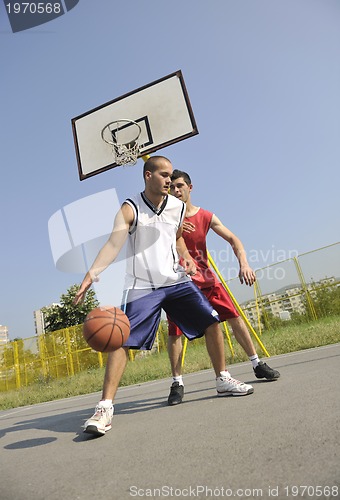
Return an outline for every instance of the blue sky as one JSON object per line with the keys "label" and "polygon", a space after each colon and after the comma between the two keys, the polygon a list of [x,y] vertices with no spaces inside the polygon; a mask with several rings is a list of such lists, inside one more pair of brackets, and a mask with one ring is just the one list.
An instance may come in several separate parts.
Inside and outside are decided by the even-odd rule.
{"label": "blue sky", "polygon": [[[254,269],[269,264],[285,255],[306,252],[339,241],[340,79],[340,3],[336,0],[180,0],[149,0],[99,1],[81,0],[70,12],[53,21],[32,29],[12,34],[3,3],[0,7],[1,107],[1,198],[1,283],[0,324],[8,325],[10,338],[34,336],[33,311],[58,300],[71,284],[81,282],[82,275],[62,272],[55,268],[48,233],[48,221],[54,213],[74,201],[114,188],[120,201],[142,189],[142,159],[134,167],[118,168],[79,182],[70,119],[97,106],[180,69],[183,73],[200,135],[159,151],[171,159],[175,168],[186,170],[191,174],[194,186],[192,202],[216,213],[228,227],[238,235],[251,255]],[[225,247],[224,241],[211,236],[208,247],[217,256]],[[227,273],[226,261],[219,265]]]}

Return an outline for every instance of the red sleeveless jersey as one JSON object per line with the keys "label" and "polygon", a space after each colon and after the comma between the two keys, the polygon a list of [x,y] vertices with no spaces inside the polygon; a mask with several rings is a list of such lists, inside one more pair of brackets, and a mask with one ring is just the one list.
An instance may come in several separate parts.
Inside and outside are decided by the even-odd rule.
{"label": "red sleeveless jersey", "polygon": [[191,278],[200,289],[214,286],[218,281],[216,276],[209,266],[208,261],[206,242],[206,237],[209,230],[213,214],[206,210],[199,208],[198,212],[194,215],[189,217],[185,217],[184,222],[189,222],[195,226],[195,230],[188,232],[183,229],[183,237],[190,254],[194,260],[197,268],[197,273]]}

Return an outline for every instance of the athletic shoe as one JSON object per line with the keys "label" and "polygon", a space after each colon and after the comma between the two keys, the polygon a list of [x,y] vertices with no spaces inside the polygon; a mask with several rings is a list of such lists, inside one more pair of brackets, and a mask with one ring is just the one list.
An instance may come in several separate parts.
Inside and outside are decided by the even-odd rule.
{"label": "athletic shoe", "polygon": [[176,405],[181,403],[184,395],[184,386],[179,384],[179,382],[173,382],[173,383],[170,389],[170,393],[168,399],[168,405],[173,406],[171,405]]}
{"label": "athletic shoe", "polygon": [[216,387],[218,396],[242,396],[250,394],[254,392],[253,386],[244,383],[233,378],[228,375],[222,376],[222,375],[216,378]]}
{"label": "athletic shoe", "polygon": [[84,427],[84,432],[95,435],[103,435],[112,428],[111,424],[113,416],[114,410],[113,406],[106,408],[99,404],[95,407],[95,414],[85,422]]}
{"label": "athletic shoe", "polygon": [[265,363],[261,361],[260,361],[256,368],[253,368],[255,375],[258,379],[266,378],[268,380],[275,380],[279,378],[280,377],[280,373],[278,371],[271,368]]}

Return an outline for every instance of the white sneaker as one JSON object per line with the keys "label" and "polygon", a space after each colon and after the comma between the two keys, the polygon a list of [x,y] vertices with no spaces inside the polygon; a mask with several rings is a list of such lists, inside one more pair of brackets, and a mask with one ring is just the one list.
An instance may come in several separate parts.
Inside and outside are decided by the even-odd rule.
{"label": "white sneaker", "polygon": [[230,374],[226,375],[221,375],[216,378],[216,387],[218,396],[242,396],[250,394],[254,392],[253,386],[246,384],[231,377]]}
{"label": "white sneaker", "polygon": [[114,407],[112,405],[106,408],[99,403],[96,407],[94,415],[85,422],[84,427],[84,432],[87,433],[97,435],[103,435],[112,428],[111,424],[113,416],[114,411]]}

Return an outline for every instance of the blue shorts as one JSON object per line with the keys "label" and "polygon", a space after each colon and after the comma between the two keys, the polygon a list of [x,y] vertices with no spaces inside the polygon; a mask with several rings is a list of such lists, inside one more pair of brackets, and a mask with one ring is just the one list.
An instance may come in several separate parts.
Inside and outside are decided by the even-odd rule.
{"label": "blue shorts", "polygon": [[134,289],[128,290],[124,293],[123,302],[121,307],[130,320],[131,331],[128,339],[124,346],[135,349],[150,350],[154,342],[161,317],[162,308],[170,318],[181,330],[188,339],[192,340],[203,336],[207,328],[215,322],[219,322],[219,318],[217,313],[203,294],[193,282],[189,281],[188,282],[160,288],[153,290],[139,290]]}

